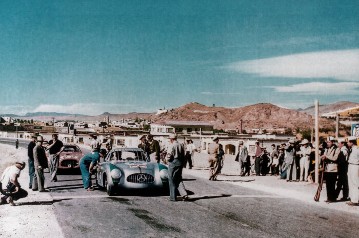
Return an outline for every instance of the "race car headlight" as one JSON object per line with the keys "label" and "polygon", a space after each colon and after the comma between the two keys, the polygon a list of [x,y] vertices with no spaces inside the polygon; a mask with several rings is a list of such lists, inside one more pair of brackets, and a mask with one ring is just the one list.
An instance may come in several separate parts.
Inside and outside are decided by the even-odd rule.
{"label": "race car headlight", "polygon": [[168,170],[167,169],[163,169],[160,171],[160,175],[161,179],[168,179]]}
{"label": "race car headlight", "polygon": [[114,169],[112,170],[111,170],[110,174],[112,178],[116,180],[120,179],[121,175],[121,171],[118,169]]}

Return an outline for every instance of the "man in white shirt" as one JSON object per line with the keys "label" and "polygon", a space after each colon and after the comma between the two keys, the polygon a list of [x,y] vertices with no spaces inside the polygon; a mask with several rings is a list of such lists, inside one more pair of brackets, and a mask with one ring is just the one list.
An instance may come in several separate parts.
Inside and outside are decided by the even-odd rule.
{"label": "man in white shirt", "polygon": [[357,145],[357,138],[353,136],[352,136],[348,138],[348,142],[347,144],[350,151],[349,155],[348,164],[348,175],[349,193],[350,201],[346,203],[351,206],[358,206],[359,198],[359,188],[358,190],[359,184],[359,149]]}
{"label": "man in white shirt", "polygon": [[15,206],[15,204],[12,200],[17,200],[20,198],[25,197],[27,196],[27,192],[25,190],[21,189],[21,187],[18,181],[18,177],[19,177],[21,172],[25,167],[25,162],[16,162],[15,165],[10,166],[6,168],[2,175],[0,180],[1,186],[1,193],[5,196],[1,197],[1,204],[6,202],[7,201],[10,205]]}

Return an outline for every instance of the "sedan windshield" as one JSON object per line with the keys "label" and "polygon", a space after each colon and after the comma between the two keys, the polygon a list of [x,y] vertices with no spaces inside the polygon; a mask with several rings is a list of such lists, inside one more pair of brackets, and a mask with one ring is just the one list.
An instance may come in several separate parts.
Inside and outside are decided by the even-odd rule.
{"label": "sedan windshield", "polygon": [[132,161],[146,161],[146,158],[143,152],[141,151],[114,151],[109,155],[108,159],[111,161],[121,161],[125,162]]}

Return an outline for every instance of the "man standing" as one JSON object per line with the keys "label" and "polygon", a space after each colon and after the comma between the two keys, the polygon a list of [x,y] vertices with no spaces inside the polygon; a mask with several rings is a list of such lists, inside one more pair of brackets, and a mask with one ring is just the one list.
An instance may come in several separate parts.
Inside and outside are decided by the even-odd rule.
{"label": "man standing", "polygon": [[194,145],[192,140],[191,139],[187,139],[186,142],[185,159],[184,166],[183,166],[185,169],[187,162],[189,166],[189,169],[192,169],[193,165],[193,155],[196,149],[195,145]]}
{"label": "man standing", "polygon": [[213,139],[213,141],[214,143],[209,144],[208,147],[209,159],[210,175],[209,180],[213,180],[215,176],[215,171],[217,170],[218,164],[219,145],[219,139],[216,135]]}
{"label": "man standing", "polygon": [[28,156],[29,174],[29,189],[32,189],[32,183],[35,175],[34,158],[33,154],[33,150],[36,145],[36,137],[37,136],[33,135],[29,144],[28,145]]}
{"label": "man standing", "polygon": [[248,172],[248,177],[249,175],[249,167],[250,167],[249,163],[250,163],[248,159],[248,151],[246,145],[245,147],[243,141],[239,141],[239,146],[237,155],[235,159],[235,161],[238,161],[239,163],[240,172],[240,176],[245,176]]}
{"label": "man standing", "polygon": [[11,205],[15,207],[15,203],[13,201],[27,196],[27,192],[25,190],[21,189],[21,187],[18,181],[18,177],[19,177],[21,172],[25,167],[25,162],[16,162],[15,165],[10,166],[6,168],[1,177],[0,182],[1,187],[1,191],[4,195],[5,196],[1,197],[0,204],[7,202]]}
{"label": "man standing", "polygon": [[182,168],[183,170],[182,164],[184,160],[184,148],[182,144],[181,144],[177,141],[177,137],[174,133],[169,136],[170,143],[169,148],[168,146],[166,157],[167,157],[169,178],[170,201],[176,201],[176,192],[177,190],[184,200],[188,200],[188,196],[183,184],[182,179]]}
{"label": "man standing", "polygon": [[338,163],[338,179],[336,191],[336,197],[337,199],[339,195],[341,190],[343,191],[343,197],[339,200],[344,201],[348,201],[349,194],[348,177],[348,158],[349,152],[346,143],[345,139],[339,139],[338,142],[338,147],[340,150],[337,161]]}
{"label": "man standing", "polygon": [[[39,192],[44,192],[46,191],[44,187],[45,182],[44,169],[48,167],[47,159],[46,155],[45,150],[42,145],[43,143],[43,137],[41,136],[37,136],[37,141],[33,151],[34,155],[34,160],[36,179],[37,177],[38,188]],[[33,185],[33,190],[37,190],[35,189],[34,188],[34,183]]]}
{"label": "man standing", "polygon": [[292,139],[291,139],[288,141],[289,145],[285,147],[285,157],[284,161],[286,169],[287,177],[286,181],[288,182],[293,180],[296,181],[297,173],[296,174],[297,169],[296,168],[295,153],[295,149],[294,145],[295,141]]}
{"label": "man standing", "polygon": [[142,149],[146,155],[147,156],[149,157],[150,155],[150,148],[148,143],[146,139],[146,135],[142,135],[139,139],[140,141],[140,145],[139,143],[138,148]]}
{"label": "man standing", "polygon": [[[149,134],[148,133],[147,137],[149,148],[150,153],[150,157],[153,157],[156,162],[159,163],[160,163],[160,146],[158,141],[153,138],[153,135]],[[152,161],[152,158],[151,159]]]}
{"label": "man standing", "polygon": [[348,171],[349,193],[350,201],[346,203],[351,206],[358,206],[359,204],[359,173],[359,149],[357,145],[357,138],[353,136],[352,136],[348,138],[348,146],[350,150],[348,164],[349,162]]}
{"label": "man standing", "polygon": [[52,183],[57,181],[57,173],[59,162],[59,156],[61,152],[63,149],[63,144],[59,139],[58,141],[58,136],[57,134],[53,134],[52,136],[52,140],[49,141],[49,146],[46,148],[49,150],[50,156],[50,173]]}
{"label": "man standing", "polygon": [[261,172],[261,159],[263,154],[262,147],[261,149],[259,141],[256,141],[255,144],[255,170],[256,176],[260,176]]}
{"label": "man standing", "polygon": [[336,195],[335,184],[336,186],[338,168],[337,161],[340,150],[335,144],[335,138],[331,136],[330,135],[327,139],[327,148],[321,158],[324,160],[325,164],[325,171],[324,175],[325,177],[327,194],[327,198],[326,202],[328,203],[335,202],[336,200]]}
{"label": "man standing", "polygon": [[310,160],[309,160],[311,152],[311,147],[308,146],[309,142],[307,139],[305,139],[299,144],[301,145],[300,150],[298,153],[300,157],[300,181],[308,181],[308,177],[309,165]]}

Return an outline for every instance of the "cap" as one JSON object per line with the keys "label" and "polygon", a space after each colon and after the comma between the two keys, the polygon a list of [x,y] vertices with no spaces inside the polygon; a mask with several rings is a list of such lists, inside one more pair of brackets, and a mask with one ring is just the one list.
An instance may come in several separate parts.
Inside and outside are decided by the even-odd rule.
{"label": "cap", "polygon": [[146,135],[141,135],[143,136],[140,136],[139,140],[145,139],[146,137]]}
{"label": "cap", "polygon": [[19,165],[25,166],[27,164],[23,161],[17,161],[16,164],[21,164]]}
{"label": "cap", "polygon": [[100,149],[99,154],[106,155],[107,153],[108,152],[104,149]]}
{"label": "cap", "polygon": [[220,137],[216,136],[213,138],[213,141],[216,141],[220,139],[218,138]]}
{"label": "cap", "polygon": [[295,143],[294,139],[291,139],[287,142],[293,144]]}
{"label": "cap", "polygon": [[301,143],[299,144],[304,145],[309,143],[310,142],[306,139],[303,139]]}
{"label": "cap", "polygon": [[349,136],[348,139],[348,141],[355,141],[358,139],[354,136]]}
{"label": "cap", "polygon": [[239,145],[243,145],[244,144],[243,141],[239,141]]}
{"label": "cap", "polygon": [[169,139],[177,139],[177,135],[175,134],[170,134],[169,137]]}
{"label": "cap", "polygon": [[44,141],[42,136],[37,136],[36,141],[39,142],[43,142]]}
{"label": "cap", "polygon": [[333,136],[330,136],[328,137],[327,138],[328,143],[330,141],[336,141],[336,140]]}
{"label": "cap", "polygon": [[346,143],[347,142],[345,138],[339,138],[338,141],[338,143]]}

